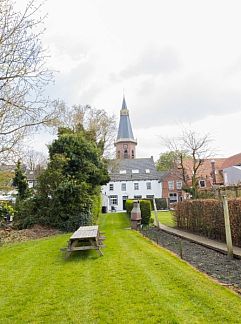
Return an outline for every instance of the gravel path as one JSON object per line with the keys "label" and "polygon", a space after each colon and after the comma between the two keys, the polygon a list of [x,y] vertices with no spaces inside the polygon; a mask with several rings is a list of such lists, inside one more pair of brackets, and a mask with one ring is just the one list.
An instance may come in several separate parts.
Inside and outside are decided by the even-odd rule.
{"label": "gravel path", "polygon": [[229,260],[227,256],[221,253],[200,245],[187,240],[165,232],[157,228],[153,227],[151,229],[141,231],[143,235],[151,239],[160,245],[169,250],[173,252],[186,261],[201,271],[204,272],[217,280],[221,283],[225,285],[229,286],[239,293],[241,294],[241,260],[237,259]]}

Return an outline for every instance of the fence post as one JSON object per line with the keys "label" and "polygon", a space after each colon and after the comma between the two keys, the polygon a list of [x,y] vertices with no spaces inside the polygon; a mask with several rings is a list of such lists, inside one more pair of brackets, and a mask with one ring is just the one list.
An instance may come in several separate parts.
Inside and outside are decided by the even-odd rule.
{"label": "fence post", "polygon": [[154,220],[155,227],[156,225],[159,229],[160,228],[159,223],[158,215],[156,205],[155,198],[153,198],[153,203],[155,218],[155,222]]}
{"label": "fence post", "polygon": [[226,240],[228,256],[229,258],[233,258],[233,249],[232,240],[231,231],[229,215],[228,203],[226,195],[222,195],[223,206],[224,214],[225,228]]}

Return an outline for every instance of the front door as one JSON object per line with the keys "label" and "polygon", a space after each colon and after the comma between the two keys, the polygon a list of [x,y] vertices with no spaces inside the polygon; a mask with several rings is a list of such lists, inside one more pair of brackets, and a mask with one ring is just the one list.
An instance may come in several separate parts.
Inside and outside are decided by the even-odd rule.
{"label": "front door", "polygon": [[126,210],[126,201],[128,198],[128,196],[124,196],[122,197],[123,199],[123,210]]}

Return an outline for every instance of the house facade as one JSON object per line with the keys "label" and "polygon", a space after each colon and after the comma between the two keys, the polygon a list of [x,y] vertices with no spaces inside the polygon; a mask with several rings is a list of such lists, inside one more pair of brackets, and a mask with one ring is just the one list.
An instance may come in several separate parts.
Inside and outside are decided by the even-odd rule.
{"label": "house facade", "polygon": [[125,98],[123,98],[122,107],[120,113],[120,118],[117,138],[115,143],[116,151],[116,159],[109,161],[109,168],[110,182],[106,185],[102,187],[102,206],[108,211],[125,211],[125,204],[127,199],[160,198],[162,197],[162,185],[161,180],[162,174],[157,171],[154,162],[153,157],[149,158],[136,158],[136,150],[137,142],[134,138]]}
{"label": "house facade", "polygon": [[183,185],[181,174],[178,170],[170,170],[172,171],[167,171],[164,175],[162,179],[162,197],[166,199],[167,203],[167,205],[178,202],[183,200],[185,194],[182,189]]}
{"label": "house facade", "polygon": [[224,183],[225,186],[236,185],[237,185],[241,184],[241,153],[234,155],[226,159],[222,165],[221,169],[223,173]]}
{"label": "house facade", "polygon": [[[215,185],[223,185],[223,173],[221,167],[226,159],[224,158],[217,158],[215,159],[207,159],[203,160],[198,170],[197,175],[198,186],[200,191],[206,191],[211,189]],[[190,194],[181,189],[185,186],[182,169],[177,167],[167,172],[165,176],[162,179],[163,198],[165,198],[168,203],[173,203],[187,199],[190,197]],[[186,159],[184,162],[185,180],[188,186],[191,186],[192,180],[193,161],[190,159]]]}
{"label": "house facade", "polygon": [[125,205],[127,199],[141,199],[146,198],[150,199],[162,197],[162,191],[161,174],[156,171],[155,165],[152,157],[150,158],[141,158],[121,160],[115,160],[114,167],[110,167],[109,172],[111,180],[108,184],[102,187],[103,201],[103,205],[109,211],[113,210],[120,211],[126,210]]}

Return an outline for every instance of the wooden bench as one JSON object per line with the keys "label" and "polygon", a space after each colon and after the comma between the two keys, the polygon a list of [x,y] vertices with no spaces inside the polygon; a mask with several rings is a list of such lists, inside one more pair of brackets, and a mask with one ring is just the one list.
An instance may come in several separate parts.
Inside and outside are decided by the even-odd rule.
{"label": "wooden bench", "polygon": [[98,250],[99,254],[103,255],[101,248],[104,248],[103,241],[105,238],[105,236],[101,235],[99,231],[98,225],[93,225],[95,226],[82,226],[77,229],[69,239],[67,248],[61,250],[67,251],[67,257],[72,252],[76,251],[91,250]]}

